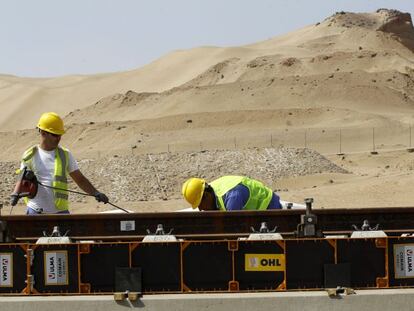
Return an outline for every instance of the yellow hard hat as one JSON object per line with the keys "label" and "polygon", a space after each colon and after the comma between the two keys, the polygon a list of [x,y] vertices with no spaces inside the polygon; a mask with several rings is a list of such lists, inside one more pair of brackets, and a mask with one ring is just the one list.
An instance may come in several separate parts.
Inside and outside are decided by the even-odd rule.
{"label": "yellow hard hat", "polygon": [[203,179],[199,178],[190,178],[183,184],[182,189],[182,194],[186,201],[191,204],[192,208],[196,208],[199,206],[202,199],[206,183],[207,182]]}
{"label": "yellow hard hat", "polygon": [[37,127],[42,130],[50,133],[58,135],[62,135],[65,133],[63,121],[60,117],[60,116],[53,112],[45,112],[47,113],[43,113],[39,120]]}

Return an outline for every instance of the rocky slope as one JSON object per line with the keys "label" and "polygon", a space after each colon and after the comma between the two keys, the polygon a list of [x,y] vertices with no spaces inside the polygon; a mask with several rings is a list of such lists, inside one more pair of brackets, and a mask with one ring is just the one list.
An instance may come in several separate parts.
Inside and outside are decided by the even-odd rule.
{"label": "rocky slope", "polygon": [[[189,177],[196,176],[212,180],[223,175],[235,174],[249,176],[260,180],[274,188],[276,182],[281,178],[323,173],[348,173],[345,170],[332,163],[317,152],[307,149],[283,148],[272,148],[258,149],[253,149],[228,151],[224,150],[207,151],[186,153],[166,153],[93,159],[86,159],[79,161],[80,169],[94,184],[98,188],[107,194],[113,203],[177,199],[181,197],[181,185]],[[0,162],[0,174],[3,178],[0,182],[0,201],[6,206],[16,178],[13,173],[18,164],[17,162]],[[78,195],[71,195],[71,201],[84,202],[85,198]],[[76,189],[73,183],[69,187]],[[285,189],[274,189],[283,191]]]}

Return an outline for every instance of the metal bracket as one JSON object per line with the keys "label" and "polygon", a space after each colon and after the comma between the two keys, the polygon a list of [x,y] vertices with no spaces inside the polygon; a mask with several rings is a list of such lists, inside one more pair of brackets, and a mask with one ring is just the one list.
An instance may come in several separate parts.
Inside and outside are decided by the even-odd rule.
{"label": "metal bracket", "polygon": [[362,226],[359,229],[356,225],[352,225],[352,226],[355,231],[377,231],[379,227],[379,225],[378,223],[375,227],[371,227],[369,221],[365,219],[363,222]]}
{"label": "metal bracket", "polygon": [[29,259],[29,263],[31,267],[33,265],[34,255],[34,250],[30,248],[28,248],[26,254],[23,256],[27,259]]}
{"label": "metal bracket", "polygon": [[35,282],[34,278],[32,274],[28,274],[30,275],[27,275],[27,280],[26,278],[25,282],[27,285],[27,287],[29,291],[29,293],[32,293],[34,290],[34,286]]}
{"label": "metal bracket", "polygon": [[380,238],[385,237],[387,236],[385,232],[381,230],[378,230],[379,226],[379,224],[378,223],[375,227],[371,227],[368,220],[364,220],[362,225],[359,229],[356,225],[352,225],[355,231],[351,234],[351,238]]}
{"label": "metal bracket", "polygon": [[146,235],[142,241],[145,242],[173,242],[177,241],[177,238],[173,235],[171,234],[174,229],[173,228],[167,233],[165,233],[164,229],[162,224],[158,224],[155,232],[153,233],[148,229],[146,230],[148,234],[149,235]]}
{"label": "metal bracket", "polygon": [[349,295],[356,294],[355,290],[351,288],[343,287],[339,287],[335,288],[329,289],[326,290],[330,298],[340,298],[342,294],[343,295]]}
{"label": "metal bracket", "polygon": [[136,301],[140,297],[141,293],[135,292],[126,291],[124,292],[115,292],[114,295],[114,300],[118,302],[120,302],[124,300],[128,300],[132,302]]}
{"label": "metal bracket", "polygon": [[43,231],[43,236],[46,237],[66,237],[70,230],[67,230],[64,235],[61,234],[59,226],[54,226],[51,234],[49,235],[47,235],[46,231]]}
{"label": "metal bracket", "polygon": [[69,231],[68,229],[63,236],[61,235],[60,231],[59,226],[54,226],[51,235],[47,235],[45,231],[42,232],[44,236],[39,238],[36,242],[36,244],[64,244],[71,243],[71,240],[67,235]]}
{"label": "metal bracket", "polygon": [[175,228],[171,228],[169,232],[167,233],[165,233],[164,229],[162,224],[158,224],[156,229],[154,233],[150,233],[152,232],[148,229],[146,229],[146,230],[149,236],[150,235],[170,235],[174,229]]}
{"label": "metal bracket", "polygon": [[260,227],[259,231],[256,231],[254,227],[250,227],[252,232],[255,233],[275,233],[277,228],[277,226],[275,226],[273,230],[269,230],[267,224],[267,222],[262,222]]}
{"label": "metal bracket", "polygon": [[301,215],[301,221],[299,225],[298,223],[297,230],[295,233],[296,237],[321,237],[323,236],[321,231],[317,229],[317,217],[316,215],[312,213],[312,203],[314,202],[313,198],[307,198],[303,201],[305,201],[306,207],[306,211],[304,215]]}
{"label": "metal bracket", "polygon": [[239,238],[239,240],[283,240],[283,238],[281,234],[280,233],[276,233],[277,226],[275,226],[273,230],[269,230],[266,222],[262,222],[259,231],[256,231],[252,226],[251,229],[252,233],[246,238]]}

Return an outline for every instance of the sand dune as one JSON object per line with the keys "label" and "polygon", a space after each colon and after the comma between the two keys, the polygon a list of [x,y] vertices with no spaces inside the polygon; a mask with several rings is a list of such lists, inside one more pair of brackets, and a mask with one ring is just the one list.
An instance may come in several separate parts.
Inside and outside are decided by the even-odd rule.
{"label": "sand dune", "polygon": [[[40,111],[53,110],[65,115],[70,112],[90,106],[104,98],[119,93],[124,94],[131,90],[137,93],[146,92],[161,92],[161,102],[147,112],[139,110],[132,118],[136,119],[152,117],[152,111],[156,111],[155,117],[188,112],[188,106],[206,106],[205,102],[187,90],[186,96],[191,96],[192,103],[185,106],[186,100],[176,94],[181,91],[185,92],[188,87],[228,85],[231,90],[232,83],[251,82],[250,88],[256,88],[255,82],[269,78],[277,82],[278,78],[298,76],[303,84],[298,87],[307,94],[310,82],[325,84],[326,77],[317,75],[341,74],[349,77],[356,71],[379,74],[378,79],[393,79],[394,71],[404,74],[409,73],[412,81],[413,54],[410,43],[414,36],[409,14],[380,10],[375,13],[358,14],[352,13],[338,13],[321,22],[273,39],[241,47],[224,48],[212,47],[202,47],[184,51],[177,51],[141,68],[126,72],[102,74],[90,76],[71,76],[45,79],[21,78],[10,76],[0,76],[0,106],[3,112],[0,117],[0,131],[29,128],[36,120]],[[298,95],[286,99],[286,94],[282,94],[285,103],[294,105],[303,101]],[[355,84],[366,84],[367,80],[376,80],[361,74]],[[393,81],[392,86],[384,85],[402,92],[403,84]],[[344,95],[335,96],[338,101],[345,101]],[[272,91],[273,85],[269,85],[264,92]],[[403,100],[391,97],[393,103]],[[412,100],[412,93],[406,95]],[[348,81],[338,82],[346,85]],[[170,96],[171,100],[163,99]],[[377,83],[377,88],[383,87]],[[325,100],[322,93],[321,100]]]}

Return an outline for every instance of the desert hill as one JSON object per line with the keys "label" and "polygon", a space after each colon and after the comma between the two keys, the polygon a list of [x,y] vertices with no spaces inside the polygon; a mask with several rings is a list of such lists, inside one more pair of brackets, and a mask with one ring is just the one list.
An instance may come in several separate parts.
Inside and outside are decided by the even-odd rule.
{"label": "desert hill", "polygon": [[[337,13],[321,22],[276,38],[242,47],[221,48],[215,47],[203,47],[185,51],[177,51],[141,68],[127,72],[89,76],[70,76],[46,79],[24,78],[9,76],[0,76],[0,106],[3,112],[0,118],[0,131],[31,128],[38,116],[38,111],[53,110],[65,115],[72,112],[67,121],[81,123],[92,121],[136,120],[199,112],[268,109],[276,109],[280,107],[303,108],[331,105],[340,108],[354,105],[357,111],[365,101],[381,101],[376,109],[392,104],[399,112],[405,114],[413,99],[413,44],[414,32],[410,15],[393,10],[381,9],[374,13]],[[127,106],[134,106],[132,110],[121,106],[120,101]],[[236,105],[225,102],[229,96]],[[361,109],[370,110],[369,106]]]}
{"label": "desert hill", "polygon": [[[259,110],[276,111],[283,109],[316,109],[324,107],[341,110],[350,110],[354,113],[371,113],[375,116],[388,114],[391,106],[395,116],[387,118],[409,121],[405,119],[413,104],[414,97],[413,88],[414,74],[413,67],[414,55],[409,46],[402,44],[414,38],[414,32],[409,15],[387,10],[381,10],[372,14],[338,13],[317,25],[310,26],[285,36],[248,46],[250,53],[239,54],[246,48],[235,50],[231,57],[215,64],[182,85],[163,92],[149,93],[141,93],[134,91],[112,95],[99,101],[92,106],[71,113],[66,120],[70,122],[82,123],[87,118],[92,121],[121,121],[157,118],[190,113],[223,112]],[[371,106],[375,101],[375,109]]]}

